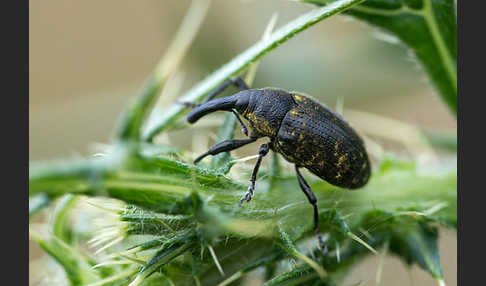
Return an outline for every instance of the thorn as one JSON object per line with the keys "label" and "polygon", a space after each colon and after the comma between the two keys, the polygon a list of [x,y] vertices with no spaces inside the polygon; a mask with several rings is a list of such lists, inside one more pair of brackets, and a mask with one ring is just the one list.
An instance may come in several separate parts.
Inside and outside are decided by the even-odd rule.
{"label": "thorn", "polygon": [[364,246],[375,254],[379,253],[372,247],[360,238],[353,233],[352,232],[348,232],[347,235],[354,240]]}
{"label": "thorn", "polygon": [[336,240],[336,255],[337,261],[339,264],[340,260],[340,247],[338,242]]}
{"label": "thorn", "polygon": [[387,253],[388,249],[389,242],[390,241],[386,240],[384,246],[383,252],[381,253],[379,262],[376,274],[376,280],[375,278],[376,284],[376,286],[379,286],[380,284],[383,270],[385,257]]}
{"label": "thorn", "polygon": [[224,278],[225,274],[219,262],[212,246],[209,245],[207,246],[209,250],[217,268],[220,273]]}
{"label": "thorn", "polygon": [[95,255],[110,247],[119,242],[123,240],[124,238],[125,237],[121,236],[107,244],[101,248],[99,249],[94,253]]}

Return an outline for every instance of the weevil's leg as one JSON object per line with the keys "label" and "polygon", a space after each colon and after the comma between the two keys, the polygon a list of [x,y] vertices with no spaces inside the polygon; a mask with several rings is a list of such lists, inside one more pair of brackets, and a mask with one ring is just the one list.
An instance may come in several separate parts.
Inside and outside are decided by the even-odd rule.
{"label": "weevil's leg", "polygon": [[319,217],[318,215],[317,200],[311,189],[301,174],[297,165],[295,165],[295,169],[296,171],[299,184],[302,190],[308,199],[308,201],[312,204],[314,211],[314,230],[317,236],[319,245],[324,255],[327,253],[327,247],[324,242],[322,236],[322,234],[319,229],[318,223]]}
{"label": "weevil's leg", "polygon": [[210,93],[203,102],[203,103],[207,102],[211,100],[219,94],[223,92],[229,85],[233,85],[239,89],[241,90],[245,90],[249,89],[248,85],[245,83],[241,77],[237,77],[229,79],[228,79]]}
{"label": "weevil's leg", "polygon": [[186,107],[189,107],[194,108],[199,106],[211,100],[219,94],[223,92],[231,83],[232,85],[232,79],[229,79],[225,81],[219,86],[209,93],[209,94],[203,102],[198,104],[197,103],[189,102],[179,102],[182,104]]}
{"label": "weevil's leg", "polygon": [[235,115],[241,126],[241,131],[246,135],[244,136],[248,136],[248,133],[247,128],[242,120],[236,110],[232,109],[232,113]]}
{"label": "weevil's leg", "polygon": [[184,107],[189,108],[195,108],[201,105],[200,103],[196,103],[187,101],[180,101],[178,102],[184,106]]}
{"label": "weevil's leg", "polygon": [[253,192],[255,188],[256,177],[262,160],[264,156],[268,154],[270,148],[270,144],[262,144],[259,149],[259,151],[258,158],[251,177],[250,181],[251,183],[246,193],[241,199],[239,203],[240,208],[242,205],[244,201],[249,202],[253,196]]}
{"label": "weevil's leg", "polygon": [[254,142],[258,139],[256,138],[249,138],[245,139],[239,139],[227,140],[220,142],[213,146],[206,152],[202,154],[194,160],[194,164],[198,163],[201,160],[205,157],[209,155],[215,155],[221,153],[221,152],[225,152],[233,150],[250,143]]}

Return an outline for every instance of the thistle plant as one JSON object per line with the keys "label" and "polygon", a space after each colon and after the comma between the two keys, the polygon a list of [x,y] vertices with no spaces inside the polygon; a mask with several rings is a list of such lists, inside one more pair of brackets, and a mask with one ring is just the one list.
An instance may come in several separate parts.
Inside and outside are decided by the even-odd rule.
{"label": "thistle plant", "polygon": [[[326,19],[342,13],[380,27],[397,36],[414,51],[441,97],[453,113],[457,112],[456,30],[454,2],[450,0],[413,0],[408,1],[374,0],[300,1],[320,6],[273,31],[277,18],[273,16],[260,41],[205,78],[163,110],[155,104],[177,70],[209,7],[209,1],[198,0],[192,3],[175,38],[151,75],[116,123],[114,139],[96,156],[84,159],[31,163],[29,181],[29,216],[46,211],[53,214],[47,235],[41,234],[31,225],[29,234],[64,270],[67,283],[74,285],[239,285],[250,272],[257,273],[265,285],[338,285],[355,265],[368,255],[394,254],[408,265],[415,264],[432,275],[439,285],[445,285],[438,252],[438,229],[457,227],[457,173],[455,165],[434,161],[421,162],[415,158],[405,159],[386,151],[369,137],[365,136],[369,151],[376,160],[369,183],[358,191],[343,190],[310,176],[309,182],[318,200],[320,223],[329,251],[324,257],[318,248],[313,231],[311,208],[300,191],[295,175],[284,160],[274,153],[269,166],[262,166],[257,185],[257,197],[242,208],[237,207],[237,203],[246,190],[251,168],[245,161],[253,158],[233,158],[226,152],[198,165],[191,164],[195,154],[154,139],[175,130],[189,127],[183,118],[187,111],[178,101],[200,102],[217,86],[230,77],[246,74],[246,81],[251,85],[258,67],[258,60],[299,33]],[[437,149],[454,150],[455,142],[401,122],[391,122],[397,129],[409,135],[404,141],[391,134],[385,134],[388,140],[399,141],[414,150],[419,145],[428,151]],[[230,114],[222,119],[217,141],[233,138],[237,120]],[[360,112],[345,113],[365,120],[389,120]]]}

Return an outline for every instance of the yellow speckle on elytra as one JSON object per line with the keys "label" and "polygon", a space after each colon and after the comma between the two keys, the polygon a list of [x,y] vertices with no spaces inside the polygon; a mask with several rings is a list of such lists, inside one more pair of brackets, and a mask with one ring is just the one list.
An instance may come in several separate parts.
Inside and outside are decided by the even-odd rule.
{"label": "yellow speckle on elytra", "polygon": [[292,115],[296,115],[299,113],[295,110],[291,110],[290,113]]}
{"label": "yellow speckle on elytra", "polygon": [[338,179],[342,177],[340,173],[338,172],[336,176],[334,177],[337,179]]}
{"label": "yellow speckle on elytra", "polygon": [[365,169],[367,165],[366,161],[365,163],[362,164],[362,169]]}
{"label": "yellow speckle on elytra", "polygon": [[298,95],[294,95],[294,98],[298,101],[302,101],[302,97]]}
{"label": "yellow speckle on elytra", "polygon": [[345,160],[346,160],[347,154],[343,154],[345,155],[340,156],[336,165],[338,167],[340,167]]}

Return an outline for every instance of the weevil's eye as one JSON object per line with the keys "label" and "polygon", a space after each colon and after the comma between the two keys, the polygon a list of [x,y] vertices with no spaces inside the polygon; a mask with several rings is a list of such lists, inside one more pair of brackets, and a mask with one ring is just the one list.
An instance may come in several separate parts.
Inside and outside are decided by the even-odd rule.
{"label": "weevil's eye", "polygon": [[242,91],[236,94],[237,97],[238,95],[238,99],[235,105],[235,109],[239,112],[241,113],[247,109],[249,104],[250,98],[250,94],[246,91]]}

